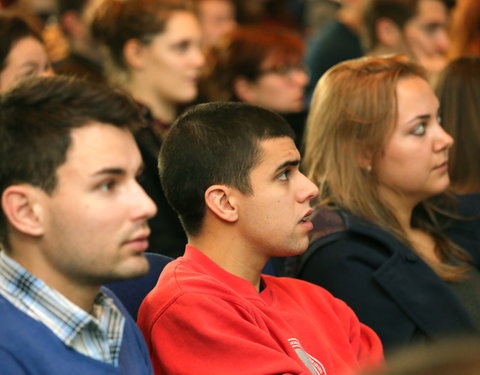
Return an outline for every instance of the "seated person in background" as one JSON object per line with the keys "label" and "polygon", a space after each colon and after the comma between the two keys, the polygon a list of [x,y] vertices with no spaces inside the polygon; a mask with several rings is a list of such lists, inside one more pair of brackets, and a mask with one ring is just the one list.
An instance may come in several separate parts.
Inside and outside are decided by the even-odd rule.
{"label": "seated person in background", "polygon": [[450,62],[448,66],[440,74],[436,86],[436,92],[440,102],[440,115],[446,131],[456,140],[449,155],[449,171],[451,183],[451,189],[459,193],[480,193],[480,167],[478,163],[478,157],[480,146],[480,56],[475,57],[464,57]]}
{"label": "seated person in background", "polygon": [[140,306],[138,322],[146,338],[156,374],[347,374],[363,366],[378,364],[382,359],[382,348],[378,338],[372,330],[360,323],[349,307],[321,288],[299,280],[260,275],[269,257],[301,254],[308,246],[308,232],[312,229],[310,201],[317,195],[317,188],[299,170],[300,155],[294,144],[292,130],[280,116],[265,109],[242,103],[210,103],[197,106],[179,118],[167,136],[159,157],[160,174],[167,198],[178,213],[188,234],[189,241],[184,256],[173,261],[163,271],[156,286]]}
{"label": "seated person in background", "polygon": [[449,12],[452,6],[452,0],[366,0],[363,17],[364,41],[367,55],[380,56],[395,54],[404,54],[424,67],[430,81],[434,83],[437,73],[444,68],[447,62],[447,55],[450,44],[448,29]]}
{"label": "seated person in background", "polygon": [[1,193],[0,238],[0,374],[103,374],[151,374],[152,370],[145,344],[140,331],[113,293],[100,286],[107,282],[143,276],[148,270],[148,263],[143,253],[148,245],[148,219],[155,214],[156,208],[136,180],[142,168],[141,156],[130,131],[142,121],[138,108],[123,94],[59,76],[28,79],[0,97],[0,185]]}
{"label": "seated person in background", "polygon": [[60,60],[54,62],[54,68],[57,74],[63,74],[87,79],[97,83],[105,81],[100,51],[90,34],[89,25],[89,17],[94,7],[97,0],[57,0],[57,10],[59,23],[68,42],[68,54]]}
{"label": "seated person in background", "polygon": [[[369,57],[341,63],[332,68],[320,79],[314,94],[307,124],[304,166],[307,174],[320,189],[310,246],[303,258],[298,277],[324,287],[337,297],[343,299],[357,314],[360,320],[378,332],[386,350],[415,341],[428,341],[460,331],[474,331],[480,329],[480,257],[479,250],[480,240],[478,222],[461,222],[461,233],[451,233],[447,226],[455,217],[446,192],[449,185],[448,159],[453,140],[438,121],[439,103],[420,66],[401,57],[379,58]],[[478,216],[480,205],[478,196],[469,209]]]}
{"label": "seated person in background", "polygon": [[148,251],[160,253],[172,257],[182,255],[187,239],[177,216],[166,201],[158,176],[157,158],[162,141],[176,117],[181,107],[194,100],[198,93],[198,80],[204,61],[204,56],[201,50],[201,29],[197,18],[188,2],[181,0],[126,0],[122,1],[110,0],[99,0],[92,17],[92,34],[96,41],[102,45],[106,60],[106,72],[110,81],[120,85],[142,106],[147,124],[138,130],[135,135],[145,166],[140,182],[146,191],[158,207],[157,215],[149,221],[152,234]]}
{"label": "seated person in background", "polygon": [[310,81],[307,86],[307,100],[309,104],[313,92],[318,79],[332,66],[342,61],[363,56],[364,54],[360,37],[362,22],[362,10],[366,0],[342,0],[342,2],[310,0],[310,4],[316,4],[328,3],[335,4],[338,8],[333,17],[326,22],[324,26],[314,32],[309,38],[307,44],[307,50],[305,60],[310,72]]}
{"label": "seated person in background", "polygon": [[305,87],[308,82],[308,76],[302,62],[305,49],[305,45],[299,35],[290,30],[284,29],[269,29],[251,26],[252,27],[239,27],[217,43],[207,54],[207,62],[200,86],[201,100],[212,101],[230,101],[234,100],[260,106],[283,115],[294,129],[298,139],[301,139],[306,115],[305,108]]}
{"label": "seated person in background", "polygon": [[0,93],[5,91],[22,79],[29,76],[44,76],[53,75],[51,65],[41,36],[39,32],[23,18],[13,13],[6,13],[0,14]]}
{"label": "seated person in background", "polygon": [[233,30],[237,27],[236,14],[236,5],[235,0],[193,0],[193,2],[200,24],[202,31],[202,46],[204,49],[208,49],[222,37]]}

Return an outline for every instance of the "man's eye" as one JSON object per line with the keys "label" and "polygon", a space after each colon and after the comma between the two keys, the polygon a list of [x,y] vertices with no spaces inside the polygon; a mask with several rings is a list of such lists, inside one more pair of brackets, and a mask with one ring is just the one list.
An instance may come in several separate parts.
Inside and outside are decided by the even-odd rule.
{"label": "man's eye", "polygon": [[108,180],[110,181],[106,181],[100,185],[99,184],[99,189],[103,191],[109,191],[113,190],[116,184],[117,183],[113,180]]}
{"label": "man's eye", "polygon": [[441,25],[437,24],[429,24],[423,26],[423,29],[427,34],[432,35],[439,31],[440,31],[445,28]]}
{"label": "man's eye", "polygon": [[29,69],[23,72],[22,77],[27,78],[27,77],[36,76],[37,74],[37,70],[32,68],[33,69]]}
{"label": "man's eye", "polygon": [[289,170],[285,170],[285,171],[281,173],[278,177],[278,179],[283,180],[288,180],[288,177],[290,172]]}
{"label": "man's eye", "polygon": [[173,44],[173,49],[177,51],[178,52],[184,52],[188,50],[191,44],[189,41],[185,41],[178,43],[174,45]]}

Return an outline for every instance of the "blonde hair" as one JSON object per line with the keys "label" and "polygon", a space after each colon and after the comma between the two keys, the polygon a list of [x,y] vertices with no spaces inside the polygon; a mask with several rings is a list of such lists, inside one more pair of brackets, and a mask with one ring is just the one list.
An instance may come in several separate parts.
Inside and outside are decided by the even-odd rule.
{"label": "blonde hair", "polygon": [[[319,81],[313,95],[305,133],[305,148],[303,166],[307,175],[319,188],[319,197],[318,204],[337,207],[372,222],[393,235],[415,251],[409,239],[389,206],[379,195],[375,166],[360,165],[362,160],[371,160],[374,164],[383,150],[386,141],[393,130],[397,117],[397,105],[396,88],[399,80],[408,77],[419,77],[426,80],[425,72],[421,67],[402,56],[385,57],[367,57],[346,61],[333,67],[325,73]],[[468,260],[466,253],[442,234],[436,214],[441,211],[431,201],[424,201],[417,206],[412,217],[412,224],[430,234],[435,240],[438,254],[442,260]],[[448,264],[429,262],[430,266],[444,279],[453,280],[461,278],[466,269]]]}

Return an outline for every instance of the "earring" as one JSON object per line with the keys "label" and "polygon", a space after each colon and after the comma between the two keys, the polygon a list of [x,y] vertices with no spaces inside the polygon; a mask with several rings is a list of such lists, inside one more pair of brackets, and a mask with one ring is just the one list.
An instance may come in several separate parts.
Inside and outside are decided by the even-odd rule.
{"label": "earring", "polygon": [[372,166],[370,165],[369,164],[366,168],[367,173],[370,173],[372,169]]}

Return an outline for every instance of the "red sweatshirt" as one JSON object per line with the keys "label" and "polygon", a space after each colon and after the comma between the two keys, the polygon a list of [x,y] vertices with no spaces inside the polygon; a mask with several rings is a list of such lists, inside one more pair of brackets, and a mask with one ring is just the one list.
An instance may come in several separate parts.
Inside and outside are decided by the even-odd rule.
{"label": "red sweatshirt", "polygon": [[360,323],[349,307],[318,286],[297,279],[262,276],[263,289],[259,294],[251,283],[224,270],[195,248],[187,246],[185,255],[172,262],[164,269],[156,286],[149,294],[141,305],[138,316],[138,322],[147,342],[156,374],[214,375],[219,374],[238,375],[272,374],[345,375],[366,366],[380,364],[383,359],[382,346],[377,336],[371,329]]}

